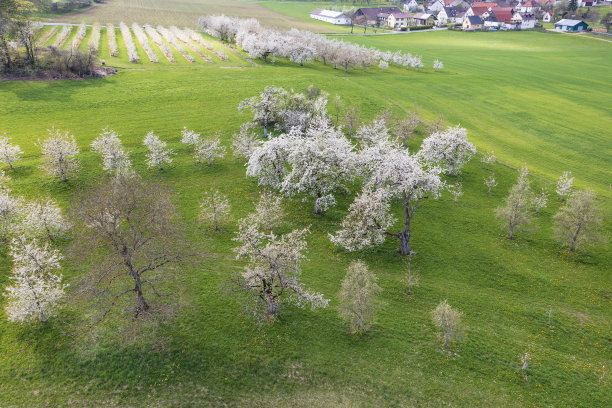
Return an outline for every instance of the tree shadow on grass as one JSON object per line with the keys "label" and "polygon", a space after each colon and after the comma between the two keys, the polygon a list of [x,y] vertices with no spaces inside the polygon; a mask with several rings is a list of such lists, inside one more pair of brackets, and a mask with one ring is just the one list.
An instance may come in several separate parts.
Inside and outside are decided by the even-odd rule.
{"label": "tree shadow on grass", "polygon": [[93,78],[73,80],[74,79],[67,79],[47,81],[21,81],[9,84],[5,90],[14,94],[19,100],[26,101],[69,101],[74,93],[110,85],[115,85],[117,81],[116,75],[103,78]]}

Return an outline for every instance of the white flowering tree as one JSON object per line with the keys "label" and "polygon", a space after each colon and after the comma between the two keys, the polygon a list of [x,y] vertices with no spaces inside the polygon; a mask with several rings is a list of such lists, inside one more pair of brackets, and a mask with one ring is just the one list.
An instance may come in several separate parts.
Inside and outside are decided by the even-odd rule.
{"label": "white flowering tree", "polygon": [[52,241],[63,234],[70,229],[70,225],[62,214],[61,209],[53,200],[48,200],[44,201],[37,201],[24,204],[20,209],[21,216],[18,228],[19,232],[25,236],[36,238],[40,238],[45,237]]}
{"label": "white flowering tree", "polygon": [[14,145],[10,143],[10,139],[4,133],[4,137],[0,137],[0,160],[8,164],[9,169],[13,169],[13,163],[14,163],[20,160],[23,153],[18,145]]}
{"label": "white flowering tree", "polygon": [[439,131],[434,133],[423,141],[419,154],[427,163],[437,165],[447,170],[449,175],[457,174],[476,152],[474,145],[467,140],[467,134],[466,129],[459,126],[454,127],[450,127],[443,131]]}
{"label": "white flowering tree", "polygon": [[150,167],[156,167],[160,170],[162,170],[162,165],[165,163],[172,164],[172,159],[173,151],[167,148],[167,143],[163,141],[151,131],[144,137],[143,144],[147,147],[149,151],[147,154],[147,165]]}
{"label": "white flowering tree", "polygon": [[301,261],[306,258],[303,253],[307,247],[306,236],[309,232],[308,228],[295,230],[286,234],[278,236],[272,232],[264,232],[264,226],[254,221],[262,218],[256,215],[240,220],[239,231],[234,239],[241,245],[235,249],[237,259],[244,258],[250,261],[243,272],[233,280],[234,288],[249,295],[251,310],[256,318],[265,321],[274,321],[279,312],[279,308],[282,303],[291,303],[301,307],[308,305],[313,309],[327,306],[328,300],[321,294],[308,291],[300,281],[301,269]]}
{"label": "white flowering tree", "polygon": [[211,190],[205,194],[200,205],[200,212],[199,217],[201,221],[212,226],[216,232],[220,230],[219,224],[227,221],[231,208],[227,197],[217,190]]}
{"label": "white flowering tree", "polygon": [[490,195],[493,187],[497,186],[497,184],[494,173],[493,175],[492,173],[489,177],[485,179],[484,183],[488,188],[487,194]]}
{"label": "white flowering tree", "polygon": [[200,141],[200,136],[202,136],[194,131],[190,130],[185,126],[181,132],[181,142],[192,146],[196,146]]}
{"label": "white flowering tree", "polygon": [[545,188],[542,188],[540,194],[534,196],[533,200],[533,204],[535,207],[536,214],[539,214],[540,209],[545,208],[546,208],[548,201],[549,194],[548,193]]}
{"label": "white flowering tree", "polygon": [[[370,161],[369,177],[360,196],[356,198],[349,208],[349,213],[342,223],[342,228],[334,235],[330,235],[332,242],[343,247],[349,251],[353,251],[382,243],[387,235],[396,238],[400,241],[400,253],[405,256],[410,254],[411,223],[415,213],[425,198],[438,198],[445,186],[440,177],[441,168],[433,166],[426,166],[420,157],[409,154],[407,150],[401,149],[393,149],[387,152],[381,151],[381,156]],[[403,228],[396,232],[392,229],[396,220],[391,211],[391,201],[397,201],[401,203],[403,211]]]}
{"label": "white flowering tree", "polygon": [[242,111],[249,108],[253,114],[253,120],[261,124],[264,129],[264,137],[268,138],[268,126],[274,123],[277,113],[277,108],[281,103],[286,94],[285,89],[269,86],[262,91],[259,96],[248,98],[239,103],[238,110]]}
{"label": "white flowering tree", "polygon": [[278,137],[272,138],[253,150],[249,158],[246,172],[247,176],[258,178],[260,185],[264,185],[279,190],[282,186],[283,179],[288,170],[286,164],[288,154],[292,137],[289,135],[282,135]]}
{"label": "white flowering tree", "polygon": [[197,162],[206,162],[208,166],[212,165],[215,159],[224,157],[226,150],[225,146],[221,146],[220,137],[216,135],[212,137],[201,141],[195,146],[195,151],[194,156]]}
{"label": "white flowering tree", "polygon": [[12,283],[6,289],[5,293],[6,301],[5,310],[9,321],[22,323],[35,322],[43,322],[56,315],[61,301],[64,296],[67,285],[62,282],[62,276],[59,272],[62,257],[58,250],[51,249],[48,244],[42,245],[36,240],[27,240],[23,237],[14,239],[11,243],[9,251],[13,261],[13,270],[10,279]]}
{"label": "white flowering tree", "polygon": [[20,219],[22,213],[20,210],[23,204],[23,200],[21,198],[12,196],[11,191],[5,184],[7,178],[4,174],[4,171],[0,170],[0,239],[6,239],[14,229]]}
{"label": "white flowering tree", "polygon": [[282,197],[268,190],[264,190],[260,195],[258,202],[255,207],[255,212],[249,216],[251,221],[261,226],[262,230],[269,231],[281,224],[283,218],[286,214],[282,206]]}
{"label": "white flowering tree", "polygon": [[290,169],[284,178],[280,190],[289,197],[295,194],[305,194],[314,198],[314,214],[323,214],[336,203],[334,193],[342,189],[346,189],[346,183],[353,179],[356,172],[356,156],[353,146],[343,134],[330,126],[326,121],[319,121],[307,130],[304,137],[290,137],[287,161]]}
{"label": "white flowering tree", "polygon": [[556,191],[560,196],[561,201],[565,200],[565,198],[571,194],[573,187],[573,183],[574,177],[571,177],[571,171],[564,171],[562,175],[559,179],[556,185]]}
{"label": "white flowering tree", "polygon": [[50,175],[59,176],[63,182],[67,182],[67,177],[76,173],[79,168],[79,161],[77,157],[79,150],[74,136],[68,132],[64,132],[54,128],[49,131],[49,135],[46,139],[38,143],[41,147],[44,162],[43,167]]}
{"label": "white flowering tree", "polygon": [[436,71],[442,70],[444,67],[443,62],[437,59],[434,61],[433,68]]}
{"label": "white flowering tree", "polygon": [[234,135],[232,144],[233,148],[233,152],[234,156],[246,159],[248,160],[255,149],[261,146],[261,140],[258,139],[257,136],[253,130],[254,124],[252,123],[244,123],[241,127],[239,133]]}
{"label": "white flowering tree", "polygon": [[101,155],[102,159],[103,170],[112,174],[118,177],[130,173],[132,166],[129,158],[129,154],[125,151],[117,133],[113,129],[105,128],[102,132],[91,144],[92,150]]}
{"label": "white flowering tree", "polygon": [[579,191],[572,195],[553,218],[555,238],[561,243],[568,246],[571,252],[575,251],[577,246],[584,246],[594,244],[602,240],[599,230],[602,222],[602,216],[596,202],[596,195],[594,191],[590,190]]}

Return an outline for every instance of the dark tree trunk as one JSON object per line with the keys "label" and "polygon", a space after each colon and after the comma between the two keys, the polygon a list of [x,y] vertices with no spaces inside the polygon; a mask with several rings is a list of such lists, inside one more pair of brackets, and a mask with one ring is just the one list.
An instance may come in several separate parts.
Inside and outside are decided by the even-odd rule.
{"label": "dark tree trunk", "polygon": [[398,232],[398,237],[400,240],[400,254],[403,255],[410,255],[411,252],[410,247],[410,237],[411,233],[409,229],[407,230]]}

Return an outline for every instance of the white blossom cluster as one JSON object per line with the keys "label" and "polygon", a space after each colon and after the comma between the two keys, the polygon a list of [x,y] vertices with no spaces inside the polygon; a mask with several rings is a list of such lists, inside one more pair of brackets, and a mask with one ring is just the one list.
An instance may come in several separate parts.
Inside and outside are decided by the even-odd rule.
{"label": "white blossom cluster", "polygon": [[449,175],[457,174],[476,152],[475,146],[467,140],[467,134],[466,129],[456,125],[456,127],[450,127],[442,131],[436,132],[423,140],[419,154],[427,163],[438,165],[448,171]]}
{"label": "white blossom cluster", "polygon": [[80,165],[79,161],[76,156],[80,152],[75,139],[69,132],[63,132],[58,129],[53,128],[48,131],[49,135],[46,139],[38,143],[41,147],[43,158],[43,168],[51,175],[61,177],[62,181],[67,181],[67,177],[75,173],[79,169]]}
{"label": "white blossom cluster", "polygon": [[126,23],[122,22],[120,24],[120,29],[123,39],[125,45],[127,49],[129,60],[132,63],[137,63],[139,60],[139,58],[136,47],[133,41],[129,27]]}
{"label": "white blossom cluster", "polygon": [[235,250],[238,259],[247,258],[249,262],[236,284],[243,290],[252,295],[256,303],[255,314],[265,318],[273,320],[278,313],[280,305],[285,302],[294,304],[301,308],[308,305],[313,309],[321,307],[327,307],[329,300],[324,298],[322,294],[308,291],[300,281],[301,271],[301,261],[306,258],[303,253],[307,247],[306,236],[309,232],[308,228],[294,230],[286,234],[279,236],[269,231],[269,226],[261,223],[267,218],[255,213],[239,221],[239,229],[234,240],[241,244]]}
{"label": "white blossom cluster", "polygon": [[106,27],[107,35],[108,39],[109,51],[111,57],[117,57],[118,55],[118,48],[116,39],[116,35],[115,28],[113,24],[108,23]]}
{"label": "white blossom cluster", "polygon": [[[242,19],[220,15],[209,15],[199,18],[199,25],[209,34],[228,42],[235,41],[237,46],[246,51],[251,58],[260,58],[267,62],[269,58],[284,57],[295,63],[302,65],[314,60],[321,60],[324,64],[331,63],[336,67],[341,66],[346,72],[351,67],[359,66],[365,71],[370,67],[378,65],[385,70],[391,62],[401,67],[418,70],[424,67],[421,56],[406,54],[400,52],[392,53],[388,51],[384,52],[372,47],[367,47],[334,39],[329,39],[311,32],[294,29],[287,32],[281,32],[270,28],[262,27],[255,18]],[[435,70],[443,69],[442,63],[437,59],[433,66]]]}
{"label": "white blossom cluster", "polygon": [[10,278],[12,284],[5,288],[6,305],[5,310],[9,321],[23,323],[39,321],[44,322],[49,318],[55,316],[60,302],[64,296],[67,285],[62,282],[62,275],[59,271],[62,257],[58,250],[51,249],[48,244],[40,244],[37,239],[29,240],[22,238],[14,238],[11,243],[9,252],[13,260],[13,271]]}
{"label": "white blossom cluster", "polygon": [[195,151],[194,156],[197,162],[206,162],[208,166],[211,166],[216,158],[220,158],[224,157],[226,149],[225,146],[221,145],[220,137],[216,135],[207,139],[201,140],[195,145]]}
{"label": "white blossom cluster", "polygon": [[43,46],[53,37],[58,30],[58,26],[52,26],[48,32],[38,40],[37,45],[42,47]]}
{"label": "white blossom cluster", "polygon": [[143,140],[143,144],[147,147],[149,151],[147,154],[147,165],[150,167],[157,167],[160,171],[164,163],[168,164],[172,163],[172,159],[173,151],[167,148],[167,143],[163,141],[152,131],[150,131]]}
{"label": "white blossom cluster", "polygon": [[233,150],[234,156],[247,159],[248,160],[252,153],[256,148],[260,147],[261,143],[257,136],[253,130],[255,125],[252,123],[244,123],[241,127],[239,133],[233,136]]}
{"label": "white blossom cluster", "polygon": [[564,171],[562,175],[559,179],[556,185],[556,190],[557,194],[559,194],[562,201],[571,194],[573,187],[573,183],[574,177],[571,177],[571,171]]}
{"label": "white blossom cluster", "polygon": [[100,37],[101,33],[101,28],[100,23],[97,22],[93,24],[92,29],[91,35],[89,41],[88,46],[92,53],[97,54],[99,50]]}
{"label": "white blossom cluster", "polygon": [[231,208],[227,197],[217,190],[211,190],[209,192],[205,193],[202,201],[200,205],[200,212],[199,216],[200,220],[207,224],[211,225],[214,229],[216,231],[220,230],[219,224],[223,223],[228,219]]}
{"label": "white blossom cluster", "polygon": [[87,30],[85,22],[82,22],[79,26],[76,34],[72,42],[71,46],[73,51],[76,51],[84,39],[86,35]]}
{"label": "white blossom cluster", "polygon": [[57,36],[55,41],[54,46],[59,48],[60,47],[64,44],[71,33],[72,31],[72,27],[70,26],[63,26],[61,31],[60,32]]}
{"label": "white blossom cluster", "polygon": [[150,61],[154,63],[158,63],[159,62],[158,58],[156,54],[153,50],[151,46],[148,38],[142,27],[136,23],[132,23],[132,29],[138,41],[145,51]]}
{"label": "white blossom cluster", "polygon": [[182,137],[181,140],[182,143],[190,145],[195,146],[200,142],[200,134],[199,134],[194,131],[190,130],[185,126],[181,132]]}
{"label": "white blossom cluster", "polygon": [[227,57],[224,53],[217,50],[213,47],[212,43],[205,39],[197,32],[189,28],[185,28],[184,31],[189,36],[191,40],[203,47],[209,52],[214,55],[218,58],[223,61],[227,61]]}
{"label": "white blossom cluster", "polygon": [[202,57],[207,62],[211,63],[212,61],[199,47],[194,45],[191,41],[189,35],[184,31],[175,26],[170,26],[169,30],[180,43],[191,52],[196,53]]}
{"label": "white blossom cluster", "polygon": [[132,173],[131,172],[131,162],[129,158],[129,154],[125,151],[117,133],[113,129],[106,128],[102,132],[91,144],[92,150],[96,152],[102,156],[103,170],[113,174],[118,177]]}
{"label": "white blossom cluster", "polygon": [[167,42],[173,46],[188,62],[194,62],[193,58],[185,49],[181,43],[171,31],[160,25],[158,25],[157,30]]}
{"label": "white blossom cluster", "polygon": [[20,160],[23,153],[18,145],[14,145],[10,143],[10,139],[6,135],[4,132],[4,136],[0,138],[0,161],[4,162],[8,164],[10,169],[13,169],[13,163],[14,163]]}
{"label": "white blossom cluster", "polygon": [[145,31],[153,41],[161,50],[164,55],[170,62],[174,63],[176,62],[174,58],[173,53],[169,46],[165,43],[160,35],[156,29],[149,25],[145,25]]}

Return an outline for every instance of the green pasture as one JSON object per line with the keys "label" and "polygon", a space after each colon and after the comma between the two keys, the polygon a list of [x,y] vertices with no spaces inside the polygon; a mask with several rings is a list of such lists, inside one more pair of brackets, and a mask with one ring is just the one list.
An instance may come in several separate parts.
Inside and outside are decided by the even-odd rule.
{"label": "green pasture", "polygon": [[[101,174],[99,159],[88,146],[106,125],[119,132],[138,173],[148,180],[164,183],[173,188],[190,248],[206,255],[190,259],[178,269],[169,289],[180,294],[182,307],[174,317],[165,319],[157,333],[127,346],[116,338],[117,315],[92,329],[84,321],[87,312],[69,302],[84,267],[68,258],[63,272],[70,287],[67,309],[43,327],[18,327],[0,318],[0,389],[1,406],[114,406],[457,407],[605,407],[612,398],[610,373],[612,351],[610,209],[611,156],[610,44],[589,39],[542,33],[466,33],[444,32],[341,38],[385,49],[398,49],[422,55],[427,67],[419,72],[397,68],[341,71],[317,62],[303,67],[284,61],[252,67],[236,56],[231,64],[128,64],[118,29],[119,59],[104,58],[120,72],[105,79],[43,82],[0,82],[0,129],[26,152],[7,182],[15,193],[30,198],[51,196],[67,211],[72,196]],[[179,142],[183,125],[209,136],[218,131],[231,152],[231,137],[250,116],[237,110],[238,102],[261,91],[268,84],[299,90],[314,85],[361,109],[364,120],[390,105],[396,115],[416,107],[428,122],[442,115],[446,124],[461,124],[481,152],[493,150],[501,161],[486,171],[476,156],[461,175],[447,181],[462,181],[465,195],[455,204],[450,195],[423,203],[413,223],[414,269],[421,274],[421,285],[408,297],[401,282],[405,266],[393,240],[368,251],[349,253],[332,245],[326,235],[337,230],[355,193],[339,194],[339,204],[323,216],[312,216],[312,201],[297,197],[286,202],[288,215],[284,230],[310,225],[308,260],[303,263],[303,282],[331,299],[330,308],[314,311],[287,306],[277,324],[260,328],[243,314],[239,298],[225,296],[224,282],[245,264],[234,257],[236,222],[252,210],[260,189],[255,180],[246,178],[244,163],[229,154],[212,167],[194,163],[190,149]],[[553,241],[551,218],[560,206],[552,184],[564,170],[573,170],[578,187],[596,189],[604,217],[605,244],[573,255]],[[352,338],[337,313],[337,293],[349,262],[362,258],[378,276],[384,303],[373,331],[363,338]],[[519,233],[516,240],[509,241],[493,216],[525,162],[531,168],[534,191],[546,186],[551,195],[550,205],[537,216],[533,231]],[[52,126],[74,133],[81,149],[82,172],[65,185],[47,177],[40,168],[40,151],[35,142]],[[452,347],[450,355],[437,341],[429,312],[444,298],[464,313],[466,338]],[[210,187],[226,193],[232,205],[232,219],[219,234],[197,224],[199,200]],[[162,172],[146,169],[142,138],[152,129],[176,151],[175,162]],[[9,283],[10,264],[5,244],[0,251],[0,287]],[[483,181],[493,170],[500,185],[488,196]],[[520,356],[527,351],[533,356],[526,373],[521,372]],[[416,150],[426,133],[423,125],[410,149]],[[435,57],[446,65],[442,73],[431,70]],[[109,51],[103,31],[100,51],[102,58]],[[69,255],[67,241],[61,247]]]}

